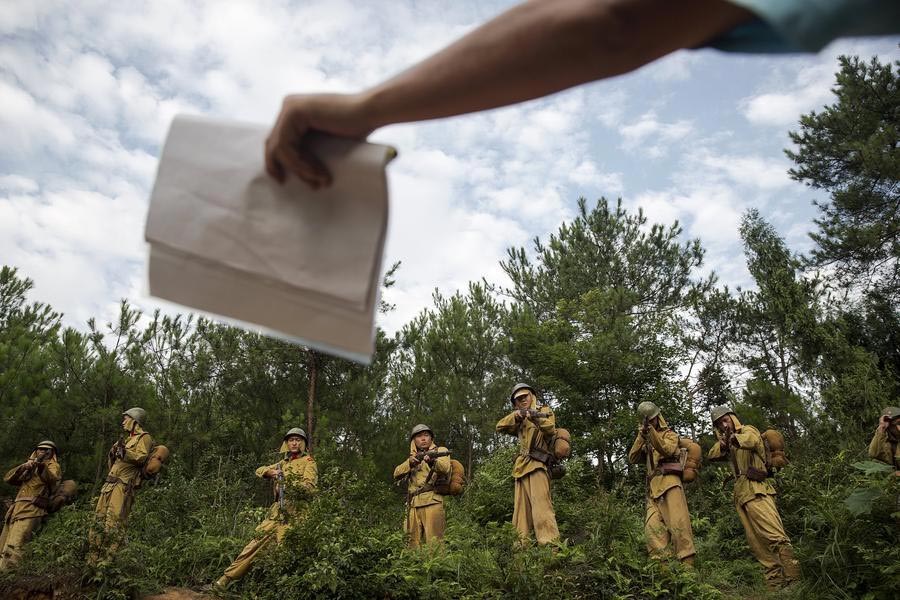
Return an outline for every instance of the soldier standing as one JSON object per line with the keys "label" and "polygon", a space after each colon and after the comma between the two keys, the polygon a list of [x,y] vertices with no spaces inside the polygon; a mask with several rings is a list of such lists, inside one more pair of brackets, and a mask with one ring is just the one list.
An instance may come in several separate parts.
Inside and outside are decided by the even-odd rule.
{"label": "soldier standing", "polygon": [[[146,410],[135,406],[122,413],[122,427],[126,434],[125,439],[117,441],[110,450],[108,456],[109,471],[104,484],[101,489],[95,510],[98,527],[102,529],[103,535],[93,532],[90,539],[92,550],[90,561],[95,561],[98,557],[99,547],[107,534],[122,535],[133,504],[135,494],[141,483],[141,472],[152,450],[154,443],[152,436],[144,429],[146,422]],[[113,540],[108,547],[109,552],[117,547],[117,540]]]}
{"label": "soldier standing", "polygon": [[692,565],[695,553],[690,517],[680,474],[681,467],[678,435],[668,427],[659,409],[653,402],[645,401],[640,404],[638,408],[642,423],[628,456],[630,462],[637,464],[646,463],[647,471],[647,499],[645,523],[645,534],[648,551],[652,558],[663,559],[669,552],[668,547],[671,542],[675,549],[676,556],[685,564]]}
{"label": "soldier standing", "polygon": [[258,536],[249,542],[226,570],[223,576],[214,584],[214,588],[225,589],[233,582],[241,578],[248,572],[259,553],[273,542],[280,543],[289,527],[289,518],[297,518],[301,513],[301,507],[286,499],[285,493],[287,489],[315,493],[318,481],[317,465],[313,457],[306,452],[308,438],[303,429],[293,427],[284,436],[280,451],[283,455],[283,459],[275,464],[259,467],[256,471],[256,477],[271,480],[275,499],[265,519],[256,529]]}
{"label": "soldier standing", "polygon": [[533,528],[538,543],[543,545],[559,539],[559,534],[551,497],[548,464],[552,459],[549,443],[556,433],[555,418],[548,405],[539,405],[533,387],[524,383],[518,383],[513,389],[509,398],[514,410],[496,424],[496,431],[519,437],[519,454],[516,458],[512,474],[515,481],[513,524],[525,540]]}
{"label": "soldier standing", "polygon": [[896,472],[900,473],[900,407],[889,406],[884,408],[880,417],[878,426],[868,448],[869,457],[893,466]]}
{"label": "soldier standing", "polygon": [[410,443],[410,457],[395,468],[393,475],[398,484],[406,480],[407,490],[406,516],[404,523],[405,530],[409,535],[409,546],[416,547],[442,539],[445,527],[445,516],[442,495],[434,490],[434,479],[439,476],[449,477],[451,470],[451,461],[447,448],[436,446],[432,429],[425,424],[418,424],[412,429],[409,437]]}
{"label": "soldier standing", "polygon": [[51,440],[45,440],[38,444],[26,462],[8,471],[4,477],[4,482],[20,487],[14,502],[6,513],[0,538],[0,573],[18,565],[23,547],[30,539],[35,529],[47,512],[53,490],[61,478],[61,468],[57,459],[57,447]]}
{"label": "soldier standing", "polygon": [[752,553],[764,567],[767,584],[770,589],[778,589],[799,580],[800,570],[775,503],[776,491],[768,481],[768,470],[765,460],[765,447],[760,431],[749,425],[743,425],[730,407],[719,406],[712,409],[711,417],[718,441],[708,452],[709,460],[729,460],[735,477],[734,496],[736,509]]}

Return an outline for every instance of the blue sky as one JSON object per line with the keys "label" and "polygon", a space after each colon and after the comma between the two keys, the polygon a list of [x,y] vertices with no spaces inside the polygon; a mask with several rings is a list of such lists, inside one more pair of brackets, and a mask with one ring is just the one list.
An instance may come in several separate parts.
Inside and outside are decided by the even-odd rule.
{"label": "blue sky", "polygon": [[[171,116],[178,112],[201,113],[264,123],[272,122],[284,94],[319,91],[353,91],[388,76],[432,52],[511,4],[507,2],[350,2],[343,0],[292,2],[90,2],[67,3],[47,0],[6,4],[0,14],[0,212],[0,262],[15,266],[36,282],[32,297],[64,312],[66,324],[83,328],[87,317],[112,318],[123,296],[147,310],[155,306],[145,295],[143,225],[158,152]],[[681,221],[687,237],[699,237],[708,251],[704,271],[715,270],[724,285],[749,285],[736,226],[744,209],[756,206],[798,252],[808,248],[814,191],[789,180],[784,149],[800,115],[830,102],[838,54],[878,55],[883,61],[900,59],[896,38],[838,41],[816,55],[764,56],[728,55],[711,50],[679,52],[637,72],[511,108],[435,122],[386,128],[372,137],[399,147],[401,157],[389,167],[392,209],[386,264],[403,261],[397,285],[388,298],[398,309],[380,323],[392,332],[429,304],[433,288],[449,294],[482,277],[502,283],[498,262],[510,245],[527,245],[535,235],[545,237],[573,215],[578,198],[621,197],[629,209],[643,208],[652,222]]]}

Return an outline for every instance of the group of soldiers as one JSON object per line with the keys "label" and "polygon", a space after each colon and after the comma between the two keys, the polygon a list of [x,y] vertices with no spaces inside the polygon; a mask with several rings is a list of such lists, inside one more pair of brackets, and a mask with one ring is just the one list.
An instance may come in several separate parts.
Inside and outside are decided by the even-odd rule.
{"label": "group of soldiers", "polygon": [[[717,440],[707,453],[707,459],[729,461],[733,473],[735,507],[752,553],[763,566],[768,586],[776,590],[799,579],[800,571],[775,502],[776,491],[769,481],[764,440],[757,428],[742,422],[731,408],[722,405],[711,410],[711,420]],[[560,536],[551,497],[551,482],[554,466],[552,443],[558,433],[552,408],[540,402],[532,385],[517,383],[509,397],[513,410],[498,422],[495,431],[517,437],[519,448],[513,467],[514,491],[513,523],[524,541],[533,533],[538,544],[557,543]],[[645,521],[646,546],[651,557],[663,560],[673,555],[690,568],[695,555],[690,517],[679,470],[668,467],[684,459],[677,433],[670,428],[656,405],[645,401],[637,408],[642,421],[628,457],[632,463],[646,463],[648,484]],[[256,533],[212,588],[224,589],[247,573],[262,550],[281,541],[291,522],[304,517],[305,501],[317,491],[318,473],[315,459],[307,452],[308,438],[301,428],[292,428],[283,437],[280,462],[258,468],[255,476],[272,481],[275,500]],[[126,435],[109,452],[109,471],[96,503],[97,525],[90,535],[91,563],[113,550],[121,538],[138,489],[144,479],[147,462],[156,443],[144,428],[146,412],[134,407],[122,413],[122,427]],[[436,444],[433,430],[425,424],[415,425],[409,436],[410,456],[394,469],[394,480],[407,487],[407,511],[404,525],[411,547],[439,543],[445,530],[444,496],[435,480],[448,477],[451,470],[450,451]],[[62,476],[57,446],[49,439],[38,443],[27,461],[9,470],[3,480],[20,488],[14,502],[5,515],[0,542],[0,573],[18,564],[24,546],[48,512],[49,501]],[[869,457],[890,464],[900,473],[900,407],[886,407],[868,449]]]}

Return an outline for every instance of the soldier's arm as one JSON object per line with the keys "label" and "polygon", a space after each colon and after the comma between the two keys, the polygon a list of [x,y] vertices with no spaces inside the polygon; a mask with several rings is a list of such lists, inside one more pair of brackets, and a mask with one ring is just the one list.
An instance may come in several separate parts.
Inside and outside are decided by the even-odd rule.
{"label": "soldier's arm", "polygon": [[496,425],[496,432],[508,434],[513,436],[518,435],[520,424],[520,422],[516,421],[516,410],[500,420]]}
{"label": "soldier's arm", "polygon": [[728,454],[727,452],[723,452],[721,447],[722,441],[720,436],[716,433],[716,441],[710,449],[707,455],[707,459],[712,461],[723,460],[727,459]]}
{"label": "soldier's arm", "polygon": [[266,478],[268,477],[267,473],[270,471],[275,471],[280,463],[276,463],[274,464],[260,467],[256,469],[255,473],[258,478]]}
{"label": "soldier's arm", "polygon": [[[443,456],[435,459],[434,467],[437,473],[446,475],[450,473],[452,468],[451,464],[451,460],[450,456]],[[436,449],[440,452],[448,452],[447,448],[443,447],[440,447]]]}
{"label": "soldier's arm", "polygon": [[317,464],[311,457],[307,456],[306,459],[308,463],[302,475],[301,485],[309,491],[314,492],[317,490],[318,476]]}
{"label": "soldier's arm", "polygon": [[639,432],[628,454],[628,462],[636,464],[642,464],[645,460],[645,449],[643,437],[642,437]]}
{"label": "soldier's arm", "polygon": [[868,447],[868,456],[873,459],[879,460],[885,462],[883,454],[885,454],[884,449],[887,444],[887,437],[885,432],[879,428],[875,433]]}
{"label": "soldier's arm", "polygon": [[556,434],[555,416],[548,406],[539,408],[540,412],[548,413],[549,416],[545,418],[535,418],[533,421],[539,428],[545,437],[549,438]]}
{"label": "soldier's arm", "polygon": [[140,465],[144,463],[148,457],[152,448],[152,437],[148,434],[141,434],[137,442],[129,448],[126,446],[125,454],[123,460],[134,465]]}
{"label": "soldier's arm", "polygon": [[19,478],[21,469],[23,465],[20,465],[13,468],[6,472],[4,476],[4,480],[7,484],[14,485],[20,485]]}
{"label": "soldier's arm", "polygon": [[393,475],[394,479],[397,480],[401,479],[407,476],[411,469],[408,458],[400,464],[395,468]]}
{"label": "soldier's arm", "polygon": [[677,433],[669,429],[663,432],[658,432],[652,425],[649,429],[649,440],[654,449],[667,459],[677,455],[679,450]]}
{"label": "soldier's arm", "polygon": [[756,430],[749,427],[744,427],[740,433],[734,433],[733,438],[739,448],[748,449],[753,449],[762,444],[762,439],[760,434]]}
{"label": "soldier's arm", "polygon": [[55,461],[48,463],[45,469],[41,472],[40,477],[43,482],[49,486],[54,486],[61,478],[61,468],[58,462]]}

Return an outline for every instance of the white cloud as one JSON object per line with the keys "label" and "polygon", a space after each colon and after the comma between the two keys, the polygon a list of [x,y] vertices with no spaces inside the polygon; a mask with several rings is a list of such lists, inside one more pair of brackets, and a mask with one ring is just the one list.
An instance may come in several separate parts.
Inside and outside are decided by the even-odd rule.
{"label": "white cloud", "polygon": [[622,148],[630,152],[638,151],[642,155],[655,158],[665,155],[670,144],[686,137],[693,131],[691,121],[681,120],[671,123],[663,123],[657,119],[655,112],[651,111],[644,114],[635,122],[627,125],[620,125],[618,130],[623,139]]}

